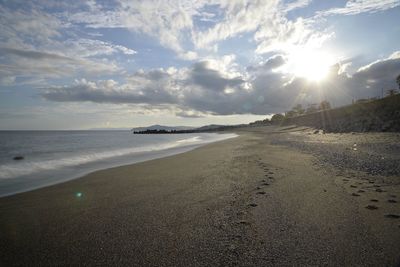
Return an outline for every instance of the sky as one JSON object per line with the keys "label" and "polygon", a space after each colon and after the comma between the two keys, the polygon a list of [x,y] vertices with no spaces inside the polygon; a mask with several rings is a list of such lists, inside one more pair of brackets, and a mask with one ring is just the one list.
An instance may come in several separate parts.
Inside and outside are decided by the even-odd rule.
{"label": "sky", "polygon": [[138,1],[114,0],[84,1],[20,0],[6,1],[0,0],[0,130],[56,130],[135,127],[156,124],[198,126],[209,124],[239,124],[266,118],[272,114],[288,111],[297,104],[305,106],[327,100],[335,107],[348,104],[357,99],[380,97],[388,90],[398,88],[395,81],[400,72],[400,0],[250,0],[152,0]]}

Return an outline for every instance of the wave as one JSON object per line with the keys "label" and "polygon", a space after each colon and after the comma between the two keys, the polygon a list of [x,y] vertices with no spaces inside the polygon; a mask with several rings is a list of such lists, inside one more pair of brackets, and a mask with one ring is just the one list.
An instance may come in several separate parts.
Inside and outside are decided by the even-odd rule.
{"label": "wave", "polygon": [[121,149],[116,150],[93,153],[82,154],[63,158],[39,161],[15,162],[3,165],[0,166],[0,179],[7,179],[30,175],[38,173],[83,165],[110,159],[129,155],[142,154],[161,151],[181,147],[200,145],[225,139],[237,136],[233,134],[226,135],[209,136],[206,140],[201,136],[197,136],[177,141],[170,142],[155,146],[153,145]]}

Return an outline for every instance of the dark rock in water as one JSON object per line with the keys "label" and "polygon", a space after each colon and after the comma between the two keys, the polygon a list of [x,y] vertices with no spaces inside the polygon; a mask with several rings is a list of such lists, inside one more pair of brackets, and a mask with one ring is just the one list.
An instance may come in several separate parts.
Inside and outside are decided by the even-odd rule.
{"label": "dark rock in water", "polygon": [[22,160],[25,158],[22,156],[16,156],[12,159],[15,160]]}

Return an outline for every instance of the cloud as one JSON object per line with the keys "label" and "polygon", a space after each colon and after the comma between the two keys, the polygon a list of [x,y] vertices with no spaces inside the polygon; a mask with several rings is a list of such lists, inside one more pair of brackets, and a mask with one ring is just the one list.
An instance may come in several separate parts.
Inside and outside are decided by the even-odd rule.
{"label": "cloud", "polygon": [[[312,83],[281,68],[289,64],[295,51],[316,51],[334,34],[319,28],[320,18],[312,17],[307,20],[287,13],[308,6],[312,0],[231,1],[225,0],[191,1],[157,0],[137,1],[116,0],[112,3],[105,1],[66,4],[51,2],[37,2],[13,9],[0,5],[0,83],[7,85],[23,80],[40,81],[42,89],[40,93],[43,98],[55,102],[88,102],[114,105],[124,104],[142,108],[148,112],[168,109],[179,116],[198,117],[210,115],[249,114],[265,114],[287,110],[297,102],[317,102],[323,97],[334,99],[337,105],[358,97],[370,97],[378,94],[381,89],[393,86],[395,74],[399,73],[399,51],[391,56],[371,63],[360,68],[352,74],[345,72],[351,62],[335,66],[328,81],[318,83]],[[148,68],[154,64],[139,66],[145,60],[124,65],[124,60],[141,55],[138,48],[128,47],[118,44],[119,40],[107,41],[108,29],[119,28],[146,35],[158,40],[159,44],[174,51],[176,56],[187,61],[178,67],[164,68]],[[342,14],[353,14],[382,11],[399,5],[398,1],[349,0],[344,7],[321,11],[319,15]],[[246,39],[255,52],[255,62],[246,68],[246,60],[238,52],[238,59],[233,55],[218,56],[216,47],[223,41],[234,38]],[[172,59],[167,56],[159,63],[165,65],[166,60]],[[76,82],[68,82],[66,78],[76,78]],[[129,67],[124,72],[122,66]]]}
{"label": "cloud", "polygon": [[58,54],[38,51],[9,48],[4,48],[0,48],[0,54],[3,59],[0,65],[0,78],[8,80],[13,78],[14,82],[16,77],[27,79],[53,78],[70,77],[79,73],[88,75],[95,74],[99,74],[104,72],[115,73],[121,70],[112,62],[72,58]]}
{"label": "cloud", "polygon": [[195,37],[195,45],[201,48],[204,48],[216,42],[237,36],[239,34],[256,30],[265,20],[269,20],[277,11],[279,0],[273,0],[271,1],[228,1],[219,3],[218,7],[223,11],[225,15],[224,19],[220,20],[216,25],[202,32],[198,32]]}
{"label": "cloud", "polygon": [[[400,57],[392,57],[398,52],[395,52],[392,56],[371,63],[360,68],[354,73],[351,75],[345,72],[341,71],[341,66],[338,64],[332,67],[330,77],[324,83],[318,84],[311,84],[303,79],[294,79],[287,87],[298,90],[297,94],[304,93],[303,97],[308,100],[308,104],[312,101],[317,102],[325,99],[333,102],[337,107],[346,104],[350,104],[352,100],[372,98],[376,97],[380,98],[382,95],[382,91],[385,96],[387,90],[396,88],[396,78],[400,73]],[[302,91],[298,89],[302,87]]]}
{"label": "cloud", "polygon": [[354,15],[362,13],[372,13],[384,11],[395,7],[400,6],[400,2],[397,0],[349,0],[344,7],[337,8],[333,8],[328,10],[316,12],[319,16],[328,15]]}
{"label": "cloud", "polygon": [[[42,89],[41,96],[47,100],[59,102],[78,102],[115,103],[113,104],[125,103],[151,105],[164,105],[168,104],[176,106],[181,110],[176,114],[188,116],[189,113],[192,116],[204,113],[224,114],[237,113],[235,105],[239,100],[241,94],[247,91],[245,82],[243,77],[227,77],[220,71],[211,67],[211,62],[196,62],[192,67],[179,70],[173,68],[165,69],[155,69],[147,71],[141,70],[127,77],[125,83],[120,84],[112,80],[93,82],[85,80],[78,80],[74,84],[65,86],[53,86]],[[227,105],[221,106],[222,102]]]}
{"label": "cloud", "polygon": [[284,9],[285,12],[289,12],[296,9],[303,8],[309,5],[312,1],[313,0],[296,0],[298,1],[294,1],[287,3]]}
{"label": "cloud", "polygon": [[253,72],[259,71],[264,72],[268,72],[280,67],[284,65],[287,61],[285,57],[286,56],[281,55],[280,53],[269,58],[264,62],[260,62],[257,66],[249,66],[247,69],[248,71]]}
{"label": "cloud", "polygon": [[110,10],[100,4],[92,5],[87,11],[73,12],[65,12],[62,17],[71,23],[80,23],[85,25],[85,27],[94,29],[103,28],[125,28],[129,30],[146,34],[159,40],[160,44],[171,49],[185,57],[185,52],[181,44],[188,37],[193,26],[192,15],[196,14],[196,6],[203,4],[185,0],[178,3],[174,1],[144,1],[136,2],[121,0],[114,5],[114,9]]}
{"label": "cloud", "polygon": [[143,87],[139,88],[129,84],[119,85],[115,80],[101,80],[97,82],[90,82],[83,79],[76,82],[70,86],[60,86],[50,87],[44,90],[41,94],[45,99],[58,102],[83,102],[106,103],[111,103],[115,104],[124,103],[142,103],[150,105],[153,104],[161,104],[174,103],[174,98],[172,98],[168,91],[158,87],[156,82],[146,80],[149,84],[143,84]]}
{"label": "cloud", "polygon": [[[49,79],[56,79],[81,75],[114,74],[121,71],[121,67],[110,56],[120,53],[126,56],[132,56],[136,54],[135,50],[105,41],[80,37],[76,32],[77,27],[57,17],[56,13],[46,13],[41,6],[49,3],[28,3],[17,8],[6,7],[0,4],[0,53],[1,57],[0,66],[0,78],[3,84],[12,85],[38,82],[42,84],[48,82]],[[61,8],[67,8],[63,4]],[[61,6],[51,6],[57,8]]]}
{"label": "cloud", "polygon": [[43,52],[28,50],[23,50],[11,48],[4,47],[0,48],[0,55],[3,56],[10,56],[14,55],[22,58],[36,60],[58,60],[66,62],[73,62],[74,60],[68,57],[63,56],[61,55]]}
{"label": "cloud", "polygon": [[193,65],[193,67],[190,73],[190,77],[189,84],[193,84],[201,86],[205,90],[209,90],[222,91],[229,87],[233,88],[239,86],[244,83],[243,79],[239,77],[231,78],[231,79],[223,77],[219,71],[210,68],[208,61],[202,61],[204,62],[199,62]]}
{"label": "cloud", "polygon": [[108,56],[119,53],[130,56],[137,54],[135,50],[128,48],[124,46],[112,44],[113,43],[92,39],[81,38],[77,39],[69,39],[63,42],[59,50],[63,51],[63,52],[72,56],[78,57]]}
{"label": "cloud", "polygon": [[[251,33],[259,46],[256,50],[260,53],[266,53],[287,41],[291,41],[295,44],[304,43],[303,38],[311,38],[310,30],[301,20],[293,22],[285,18],[286,13],[295,9],[304,7],[310,4],[311,0],[302,0],[286,2],[281,0],[263,1],[229,1],[225,0],[193,1],[186,0],[182,1],[161,1],[152,0],[136,2],[118,0],[112,9],[103,3],[90,3],[83,9],[61,12],[60,18],[70,24],[78,24],[90,29],[115,28],[123,28],[135,32],[145,34],[158,40],[161,45],[175,51],[177,56],[185,60],[193,60],[198,59],[198,51],[209,50],[217,43],[223,40],[236,37],[244,33]],[[202,27],[199,21],[211,23],[208,27]]]}
{"label": "cloud", "polygon": [[169,107],[177,116],[190,117],[200,117],[205,115],[258,114],[269,114],[273,112],[282,112],[289,109],[296,104],[318,103],[323,100],[331,101],[336,106],[351,103],[352,99],[356,99],[379,96],[383,87],[389,89],[395,86],[395,78],[400,72],[400,59],[395,52],[391,57],[374,62],[363,67],[351,75],[339,70],[342,66],[338,65],[332,66],[329,79],[323,82],[317,83],[276,71],[271,71],[286,62],[283,56],[278,54],[268,59],[262,64],[247,68],[247,72],[237,76],[228,77],[222,71],[212,67],[211,62],[205,61],[194,63],[190,68],[174,69],[155,69],[147,71],[141,70],[127,77],[125,83],[120,84],[112,80],[93,82],[81,80],[70,86],[50,87],[43,90],[41,94],[46,100],[62,102],[77,102],[88,101],[98,103],[112,103],[141,104],[149,110]]}

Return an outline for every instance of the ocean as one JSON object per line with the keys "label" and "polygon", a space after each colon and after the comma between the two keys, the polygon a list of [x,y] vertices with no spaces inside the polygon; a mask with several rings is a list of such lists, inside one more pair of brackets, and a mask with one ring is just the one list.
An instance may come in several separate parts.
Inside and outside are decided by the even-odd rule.
{"label": "ocean", "polygon": [[[97,170],[140,162],[185,152],[205,144],[235,137],[235,134],[200,133],[190,134],[169,134],[135,135],[128,131],[0,131],[0,196],[5,196],[67,181]],[[23,160],[13,160],[17,156],[22,156]]]}

